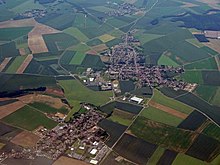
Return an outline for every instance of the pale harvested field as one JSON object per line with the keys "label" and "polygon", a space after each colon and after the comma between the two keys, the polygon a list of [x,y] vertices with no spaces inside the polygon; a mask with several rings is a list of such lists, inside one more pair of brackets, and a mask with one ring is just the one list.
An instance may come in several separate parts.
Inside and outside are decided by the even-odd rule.
{"label": "pale harvested field", "polygon": [[219,54],[220,52],[220,40],[216,39],[207,39],[211,42],[206,42],[203,44],[218,52]]}
{"label": "pale harvested field", "polygon": [[63,107],[64,106],[68,106],[62,102],[61,99],[52,97],[50,96],[39,94],[30,94],[28,95],[23,96],[16,98],[18,99],[24,103],[27,104],[35,102],[41,102],[46,104],[52,107],[59,109]]}
{"label": "pale harvested field", "polygon": [[220,60],[219,56],[215,56],[215,60],[218,67],[219,72],[220,70]]}
{"label": "pale harvested field", "polygon": [[42,36],[37,36],[37,35],[35,36],[30,36],[28,40],[28,43],[29,47],[34,55],[36,53],[48,52],[48,49],[46,45]]}
{"label": "pale harvested field", "polygon": [[29,64],[32,60],[33,59],[33,55],[28,55],[21,65],[16,72],[16,73],[21,74],[23,73]]}
{"label": "pale harvested field", "polygon": [[22,56],[27,54],[26,53],[26,52],[24,48],[20,48],[19,51],[19,52]]}
{"label": "pale harvested field", "polygon": [[64,96],[64,94],[62,90],[58,90],[50,88],[47,88],[45,92],[48,94],[50,94],[62,97]]}
{"label": "pale harvested field", "polygon": [[53,163],[53,165],[90,165],[88,163],[78,160],[70,158],[63,156],[60,157],[60,158]]}
{"label": "pale harvested field", "polygon": [[34,26],[38,23],[32,18],[28,19],[14,20],[12,20],[2,22],[0,22],[0,28],[6,28],[21,27],[29,27]]}
{"label": "pale harvested field", "polygon": [[27,131],[24,131],[20,133],[14,137],[11,141],[13,143],[26,148],[31,148],[35,146],[38,141],[39,141],[40,137],[32,133]]}
{"label": "pale harvested field", "polygon": [[91,48],[97,52],[101,52],[109,48],[104,44],[99,44],[101,45],[94,46]]}
{"label": "pale harvested field", "polygon": [[86,54],[97,55],[98,53],[94,50],[90,50],[86,52]]}
{"label": "pale harvested field", "polygon": [[0,119],[1,119],[7,116],[21,108],[25,106],[25,104],[20,101],[18,101],[16,102],[2,106],[0,108]]}
{"label": "pale harvested field", "polygon": [[57,30],[48,26],[38,23],[37,23],[30,33],[28,35],[28,44],[33,54],[36,53],[48,52],[48,49],[42,36],[42,35],[47,34],[59,33],[60,31]]}
{"label": "pale harvested field", "polygon": [[194,7],[198,6],[198,5],[188,2],[181,2],[181,3],[185,4],[180,7],[186,8],[190,7]]}
{"label": "pale harvested field", "polygon": [[168,113],[172,115],[182,119],[186,119],[188,115],[183,113],[171,108],[160,104],[153,101],[151,101],[150,100],[149,105],[163,111]]}
{"label": "pale harvested field", "polygon": [[105,62],[109,62],[110,58],[109,56],[100,56],[102,61]]}
{"label": "pale harvested field", "polygon": [[219,0],[197,0],[197,1],[208,4],[210,6],[217,9],[220,9],[220,6],[218,5],[220,2]]}
{"label": "pale harvested field", "polygon": [[6,66],[10,61],[12,57],[8,57],[10,58],[5,58],[4,60],[0,65],[0,72],[2,72]]}

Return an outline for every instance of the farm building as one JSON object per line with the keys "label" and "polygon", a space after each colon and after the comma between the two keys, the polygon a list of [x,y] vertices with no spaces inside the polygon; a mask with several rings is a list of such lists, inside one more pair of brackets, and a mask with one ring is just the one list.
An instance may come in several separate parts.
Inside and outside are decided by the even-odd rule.
{"label": "farm building", "polygon": [[141,98],[139,98],[135,96],[130,99],[131,101],[136,103],[139,104],[144,100]]}

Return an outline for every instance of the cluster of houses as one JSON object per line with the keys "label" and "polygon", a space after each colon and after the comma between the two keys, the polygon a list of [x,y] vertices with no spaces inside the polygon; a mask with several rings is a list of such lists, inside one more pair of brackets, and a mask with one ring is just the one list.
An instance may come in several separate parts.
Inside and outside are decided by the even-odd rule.
{"label": "cluster of houses", "polygon": [[115,8],[116,5],[116,9],[114,10],[109,11],[104,14],[107,14],[109,16],[121,16],[128,15],[132,15],[137,12],[141,10],[134,5],[129,3],[125,3],[119,4],[115,3],[113,4]]}
{"label": "cluster of houses", "polygon": [[38,156],[42,156],[51,159],[56,160],[59,156],[64,155],[77,159],[85,161],[91,164],[98,164],[103,158],[110,149],[104,144],[105,139],[107,139],[108,135],[106,132],[99,127],[97,125],[99,121],[105,118],[104,115],[97,111],[96,107],[89,104],[83,104],[82,107],[87,110],[83,113],[77,113],[73,117],[70,122],[66,123],[63,122],[51,130],[47,130],[46,128],[40,127],[34,132],[41,137],[34,148],[30,149],[21,148],[20,150],[13,150],[7,153],[2,153],[0,156],[0,161],[6,160],[4,159],[9,158],[13,158],[34,159]]}
{"label": "cluster of houses", "polygon": [[181,90],[186,90],[185,88],[186,86],[188,90],[189,84],[180,80],[177,80],[174,76],[181,74],[185,71],[182,67],[162,66],[150,65],[146,65],[144,56],[139,54],[132,46],[129,42],[130,41],[126,40],[128,42],[120,44],[113,47],[111,52],[110,55],[110,63],[108,67],[108,74],[109,72],[110,79],[116,79],[120,81],[125,80],[132,80],[137,82],[137,86],[139,87],[146,86],[146,85],[152,87],[162,87],[160,86],[170,87],[176,90],[183,89]]}
{"label": "cluster of houses", "polygon": [[83,107],[89,111],[87,113],[83,113],[76,116],[74,118],[71,122],[65,123],[61,125],[59,125],[50,131],[45,132],[44,136],[40,140],[37,144],[36,149],[38,153],[51,159],[56,159],[67,150],[70,148],[75,141],[80,140],[83,145],[91,145],[95,142],[100,142],[102,139],[102,130],[96,126],[98,122],[104,118],[104,116],[99,113],[95,110],[87,106]]}
{"label": "cluster of houses", "polygon": [[20,13],[18,17],[21,18],[41,18],[45,16],[46,16],[47,12],[45,9],[33,9],[31,10],[23,12],[25,13]]}
{"label": "cluster of houses", "polygon": [[95,71],[91,68],[87,68],[86,72],[83,73],[80,78],[82,79],[84,84],[88,87],[95,87],[99,88],[97,90],[105,91],[110,90],[112,90],[112,86],[111,81],[106,80],[104,79],[102,73],[103,75],[102,71]]}

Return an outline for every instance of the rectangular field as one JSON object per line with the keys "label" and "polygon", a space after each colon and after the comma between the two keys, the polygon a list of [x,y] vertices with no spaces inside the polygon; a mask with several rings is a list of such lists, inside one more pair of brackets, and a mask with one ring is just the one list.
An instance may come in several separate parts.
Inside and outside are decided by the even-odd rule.
{"label": "rectangular field", "polygon": [[166,162],[166,164],[171,165],[175,159],[177,155],[177,152],[176,152],[169,150],[165,150],[165,151],[161,157],[160,158],[158,162],[157,161],[157,165],[164,165],[164,162]]}
{"label": "rectangular field", "polygon": [[109,136],[106,142],[106,144],[110,147],[112,147],[118,139],[125,131],[128,128],[125,126],[120,124],[104,119],[102,121],[98,123],[98,126],[105,130],[108,134]]}
{"label": "rectangular field", "polygon": [[195,139],[195,140],[191,147],[189,149],[186,153],[188,155],[201,160],[210,162],[210,161],[218,155],[220,154],[220,145],[219,141],[216,140],[205,135],[201,134]]}
{"label": "rectangular field", "polygon": [[195,131],[196,130],[205,122],[207,118],[203,115],[197,111],[195,109],[185,120],[178,125],[178,128],[182,128],[183,129]]}
{"label": "rectangular field", "polygon": [[112,121],[123,125],[128,126],[130,125],[134,116],[132,113],[130,113],[116,109],[114,109],[113,113],[111,115],[108,119]]}
{"label": "rectangular field", "polygon": [[89,38],[81,32],[78,28],[72,27],[65,29],[64,32],[70,35],[71,35],[77,39],[82,42],[85,42],[89,40]]}
{"label": "rectangular field", "polygon": [[16,101],[16,102],[2,106],[0,106],[0,119],[1,119],[7,116],[21,108],[25,106],[25,104],[19,101]]}
{"label": "rectangular field", "polygon": [[173,126],[175,126],[179,125],[182,121],[182,119],[174,116],[170,114],[153,107],[152,108],[151,106],[147,108],[142,111],[141,115],[151,120],[152,120],[166,124]]}
{"label": "rectangular field", "polygon": [[81,65],[86,55],[85,53],[80,52],[76,52],[69,64],[76,65]]}
{"label": "rectangular field", "polygon": [[128,134],[124,134],[123,137],[122,137],[114,148],[114,150],[122,156],[131,161],[141,165],[145,165],[148,161],[155,151],[157,147],[155,144],[152,144],[143,140]]}
{"label": "rectangular field", "polygon": [[138,137],[147,141],[151,143],[160,145],[162,147],[179,152],[183,152],[187,150],[191,145],[193,141],[194,137],[198,136],[197,135],[190,131],[188,131],[176,128],[172,126],[170,126],[147,119],[141,116],[142,117],[138,117],[130,128],[131,133]]}
{"label": "rectangular field", "polygon": [[26,57],[27,56],[18,56],[18,58],[17,56],[11,65],[10,65],[6,71],[6,73],[16,73],[17,71],[24,61]]}
{"label": "rectangular field", "polygon": [[15,112],[9,115],[2,119],[4,122],[15,126],[20,127],[27,130],[31,131],[39,127],[39,126],[43,126],[49,129],[50,129],[54,128],[57,124],[56,122],[48,118],[43,114],[37,110],[32,108],[28,106],[24,106],[26,107],[21,108]]}
{"label": "rectangular field", "polygon": [[157,90],[154,90],[154,94],[152,100],[157,102],[161,104],[169,107],[174,109],[178,111],[186,114],[190,114],[193,110],[193,108],[187,105],[177,101],[164,95],[164,94]]}

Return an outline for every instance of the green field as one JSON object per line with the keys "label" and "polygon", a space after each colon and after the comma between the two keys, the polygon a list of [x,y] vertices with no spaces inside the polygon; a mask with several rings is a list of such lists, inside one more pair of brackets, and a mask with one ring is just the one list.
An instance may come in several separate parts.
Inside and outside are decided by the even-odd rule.
{"label": "green field", "polygon": [[207,165],[210,163],[207,163],[193,157],[183,154],[178,154],[176,158],[172,164],[173,165]]}
{"label": "green field", "polygon": [[123,111],[117,109],[116,108],[108,119],[112,121],[123,125],[128,126],[130,125],[134,116],[133,114]]}
{"label": "green field", "polygon": [[149,120],[142,116],[137,118],[130,128],[131,133],[138,137],[143,139],[151,143],[157,144],[161,146],[162,147],[168,148],[177,151],[185,151],[191,146],[192,142],[192,137],[195,135],[190,131],[188,131],[180,129],[160,123]]}
{"label": "green field", "polygon": [[212,104],[215,105],[219,106],[220,104],[220,98],[219,100],[220,96],[220,87],[219,86],[217,90],[216,91],[216,92],[211,101]]}
{"label": "green field", "polygon": [[58,112],[60,113],[67,114],[68,112],[68,110],[67,109],[63,107],[59,109],[54,108],[46,104],[39,102],[36,102],[29,104],[30,106],[35,108],[44,113],[48,113],[48,114],[52,113],[54,114]]}
{"label": "green field", "polygon": [[78,28],[72,27],[65,29],[64,32],[70,35],[71,35],[77,39],[82,42],[87,42],[85,41],[89,40],[89,38],[81,32]]}
{"label": "green field", "polygon": [[158,147],[154,153],[149,160],[147,164],[150,165],[156,165],[160,158],[163,154],[165,150],[164,148]]}
{"label": "green field", "polygon": [[85,53],[81,52],[76,52],[69,64],[74,65],[81,65],[86,55]]}
{"label": "green field", "polygon": [[22,13],[26,11],[29,11],[33,9],[44,9],[46,8],[42,5],[36,2],[36,4],[33,0],[29,0],[25,2],[20,4],[17,6],[11,9],[13,12],[18,13]]}
{"label": "green field", "polygon": [[169,107],[181,112],[186,114],[190,114],[193,110],[193,108],[187,105],[173,99],[166,96],[157,90],[154,90],[154,92],[152,100],[156,102]]}
{"label": "green field", "polygon": [[95,7],[91,7],[89,8],[100,12],[106,12],[113,11],[113,9],[103,6],[93,6]]}
{"label": "green field", "polygon": [[201,71],[187,71],[187,69],[183,75],[181,75],[182,79],[186,81],[186,82],[193,83],[203,84],[203,80],[202,73]]}
{"label": "green field", "polygon": [[220,155],[219,155],[210,163],[213,165],[219,165],[220,163]]}
{"label": "green field", "polygon": [[32,108],[28,106],[26,106],[9,115],[2,119],[2,121],[15,126],[20,127],[27,130],[31,131],[39,127],[39,126],[43,126],[49,129],[50,129],[54,128],[57,124],[56,122],[48,118],[43,114],[37,110]]}
{"label": "green field", "polygon": [[10,65],[6,71],[6,73],[16,73],[17,70],[23,62],[27,56],[18,56],[18,58],[17,56],[11,65]]}
{"label": "green field", "polygon": [[185,40],[195,46],[196,46],[200,48],[204,46],[204,45],[197,40],[198,39],[193,38],[191,39],[190,39]]}
{"label": "green field", "polygon": [[8,41],[13,40],[22,36],[26,35],[31,31],[33,27],[17,27],[15,28],[1,28],[0,31],[0,40],[4,41]]}
{"label": "green field", "polygon": [[116,38],[108,34],[105,34],[99,37],[99,39],[103,42],[105,43],[110,41]]}
{"label": "green field", "polygon": [[164,54],[159,58],[158,63],[158,65],[165,65],[172,66],[176,67],[180,65],[178,64],[170,58]]}
{"label": "green field", "polygon": [[152,40],[162,37],[163,35],[154,34],[144,33],[143,31],[139,31],[139,32],[135,34],[135,38],[136,36],[140,41],[142,45]]}
{"label": "green field", "polygon": [[199,85],[194,92],[194,93],[208,102],[212,102],[211,101],[214,97],[215,99],[215,95],[218,89],[218,87],[214,86]]}
{"label": "green field", "polygon": [[220,128],[214,124],[212,123],[210,123],[203,131],[203,133],[209,136],[214,138],[215,139],[219,140],[220,142]]}
{"label": "green field", "polygon": [[113,96],[111,91],[104,92],[94,91],[89,89],[82,84],[77,80],[62,80],[58,83],[64,88],[65,94],[65,95],[69,101],[73,100],[81,102],[84,102],[91,103],[98,106],[104,104],[110,100],[109,97]]}
{"label": "green field", "polygon": [[195,69],[210,70],[208,69],[213,70],[218,70],[218,66],[217,65],[214,57],[210,58],[198,61],[188,64],[183,67],[186,69]]}
{"label": "green field", "polygon": [[84,43],[80,43],[78,44],[73,46],[68,49],[68,50],[72,50],[78,52],[85,53],[91,49],[89,46]]}
{"label": "green field", "polygon": [[163,123],[169,125],[174,126],[178,126],[183,120],[177,117],[160,110],[153,107],[149,107],[145,109],[144,109],[141,114],[141,116],[145,116],[144,117],[149,119],[152,120]]}

